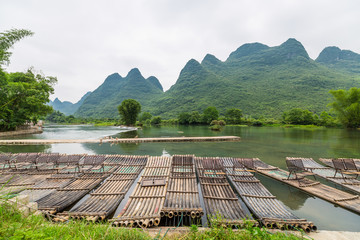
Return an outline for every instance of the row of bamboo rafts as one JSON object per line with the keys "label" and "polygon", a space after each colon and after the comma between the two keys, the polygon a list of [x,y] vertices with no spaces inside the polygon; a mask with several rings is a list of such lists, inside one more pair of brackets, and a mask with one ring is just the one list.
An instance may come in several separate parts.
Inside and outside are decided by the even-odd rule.
{"label": "row of bamboo rafts", "polygon": [[[100,184],[106,178],[110,175],[117,169],[123,165],[126,166],[134,162],[134,164],[139,165],[139,163],[143,163],[147,157],[141,156],[136,157],[136,156],[108,155],[104,158],[96,155],[87,155],[82,158],[82,163],[79,164],[86,164],[85,171],[82,171],[82,175],[74,179],[67,185],[37,200],[38,204],[40,210],[46,211],[52,214],[56,213],[61,211],[67,207],[75,203]],[[116,161],[120,164],[113,164],[107,165],[103,164],[108,158],[110,162],[111,161]],[[102,164],[100,165],[87,165],[89,164]],[[116,202],[113,202],[113,205],[116,205]],[[86,167],[90,167],[87,170]],[[91,159],[86,159],[89,157]]]}
{"label": "row of bamboo rafts", "polygon": [[149,157],[149,158],[145,167],[142,175],[124,208],[122,210],[118,216],[110,220],[113,226],[118,226],[137,227],[135,226],[147,227],[158,226],[160,223],[161,216],[160,214],[165,201],[166,192],[167,190],[172,161],[170,157],[161,156],[163,157]]}
{"label": "row of bamboo rafts", "polygon": [[359,195],[349,193],[320,183],[311,179],[306,178],[298,179],[294,179],[293,173],[288,180],[289,172],[274,166],[268,164],[264,162],[257,158],[252,158],[247,164],[245,161],[245,166],[258,172],[264,175],[285,183],[301,190],[339,206],[357,213],[360,213],[360,199]]}
{"label": "row of bamboo rafts", "polygon": [[335,172],[337,171],[333,168],[332,160],[330,159],[321,159],[319,160],[326,164],[330,167],[328,167],[324,166],[318,163],[311,158],[297,158],[289,157],[286,159],[300,161],[304,164],[305,170],[306,170],[315,174],[330,181],[342,186],[343,187],[353,191],[357,193],[358,194],[360,194],[360,180],[355,177],[350,175],[346,176],[342,176],[341,172]]}
{"label": "row of bamboo rafts", "polygon": [[[212,225],[240,226],[244,224],[243,218],[253,219],[252,217],[246,215],[238,199],[226,178],[226,175],[219,158],[209,158],[195,157],[196,169],[199,177],[201,189],[204,201],[205,209],[207,214],[208,222]],[[248,220],[255,222],[253,220]]]}
{"label": "row of bamboo rafts", "polygon": [[54,192],[36,201],[38,204],[38,209],[51,214],[54,214],[61,211],[79,200],[83,197],[89,192],[101,183],[109,174],[103,173],[97,173],[91,172],[93,173],[85,173],[80,176],[61,189],[58,189]]}
{"label": "row of bamboo rafts", "polygon": [[160,214],[163,217],[171,219],[176,216],[184,218],[189,218],[188,220],[199,218],[204,215],[204,213],[200,203],[199,191],[197,185],[194,161],[194,155],[176,155],[172,157],[172,163],[170,177],[165,201],[164,206]]}
{"label": "row of bamboo rafts", "polygon": [[292,213],[273,195],[268,191],[252,173],[255,171],[247,169],[244,163],[248,162],[248,159],[232,158],[221,158],[225,171],[230,181],[246,205],[260,222],[265,226],[269,228],[289,229],[293,227],[302,228],[304,231],[309,232],[317,229],[315,225],[305,219],[301,219]]}
{"label": "row of bamboo rafts", "polygon": [[21,153],[19,154],[1,154],[0,157],[3,163],[7,163],[0,176],[0,185],[5,185],[0,192],[5,193],[17,193],[29,195],[30,201],[36,201],[60,188],[65,186],[75,179],[73,177],[78,177],[80,172],[106,172],[111,171],[113,167],[109,166],[93,165],[85,165],[80,168],[79,166],[79,162],[82,158],[84,163],[97,164],[101,162],[90,161],[86,159],[93,156],[80,155],[50,154],[28,153]]}
{"label": "row of bamboo rafts", "polygon": [[127,156],[114,156],[110,159],[112,167],[115,164],[121,164],[119,168],[98,188],[92,193],[91,193],[89,198],[79,205],[67,212],[59,213],[57,215],[54,219],[56,221],[65,221],[70,218],[83,219],[90,221],[104,220],[106,218],[115,211],[127,192],[146,164],[147,157]]}

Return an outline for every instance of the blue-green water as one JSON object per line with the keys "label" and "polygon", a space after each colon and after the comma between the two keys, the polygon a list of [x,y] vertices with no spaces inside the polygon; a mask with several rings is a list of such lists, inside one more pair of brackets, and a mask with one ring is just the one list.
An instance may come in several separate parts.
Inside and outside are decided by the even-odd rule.
{"label": "blue-green water", "polygon": [[[181,136],[209,136],[232,135],[241,137],[241,142],[196,142],[172,143],[106,144],[62,144],[18,146],[0,146],[0,151],[7,152],[52,152],[67,153],[110,154],[150,155],[155,156],[165,153],[172,154],[193,154],[200,156],[257,157],[272,165],[286,169],[285,157],[311,157],[316,160],[320,157],[345,157],[360,158],[360,130],[330,129],[304,129],[273,127],[237,127],[227,126],[220,132],[214,132],[203,126],[149,127],[137,131],[127,132],[115,127],[71,126],[49,126],[45,127],[43,134],[26,136],[26,138],[63,139],[99,138],[105,136],[120,137],[158,137]],[[257,175],[263,184],[292,211],[299,216],[315,223],[319,229],[355,231],[360,231],[360,215],[348,211],[315,197],[266,177]],[[16,138],[25,138],[23,135]]]}

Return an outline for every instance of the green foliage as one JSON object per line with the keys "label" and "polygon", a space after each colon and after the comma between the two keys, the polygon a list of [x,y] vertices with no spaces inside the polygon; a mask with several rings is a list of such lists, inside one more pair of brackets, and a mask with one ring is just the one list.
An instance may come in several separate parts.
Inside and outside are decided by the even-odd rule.
{"label": "green foliage", "polygon": [[9,64],[10,60],[11,52],[7,51],[18,41],[22,39],[27,36],[32,36],[34,33],[28,30],[22,29],[13,29],[0,33],[0,67],[5,64]]}
{"label": "green foliage", "polygon": [[53,86],[57,80],[53,77],[47,77],[40,74],[35,74],[32,69],[29,69],[26,73],[19,72],[6,74],[6,82],[2,87],[3,89],[1,98],[2,104],[0,107],[0,130],[12,130],[19,126],[31,121],[36,123],[39,118],[52,112],[52,108],[46,104],[49,100],[50,94],[54,92]]}
{"label": "green foliage", "polygon": [[42,216],[38,216],[32,215],[28,217],[24,217],[19,211],[9,204],[3,202],[0,196],[0,239],[43,239],[41,240],[50,239],[112,239],[153,239],[146,233],[137,229],[114,228],[109,224],[97,224],[89,222],[75,221],[70,220],[65,224],[54,224],[45,220]]}
{"label": "green foliage", "polygon": [[304,110],[299,108],[294,108],[288,112],[284,112],[283,115],[283,121],[287,124],[301,125],[305,125],[316,124],[314,117],[314,114],[308,110]]}
{"label": "green foliage", "polygon": [[202,118],[203,118],[201,114],[197,111],[193,111],[192,113],[191,111],[191,114],[189,118],[189,124],[193,125],[197,125],[202,123]]}
{"label": "green foliage", "polygon": [[136,121],[138,115],[141,111],[141,106],[139,102],[133,99],[126,99],[118,106],[118,110],[121,116],[121,120],[126,124],[124,125],[133,125],[137,122]]}
{"label": "green foliage", "polygon": [[191,114],[187,112],[183,112],[179,114],[178,119],[179,124],[183,125],[187,125],[190,124],[190,120]]}
{"label": "green foliage", "polygon": [[209,124],[212,122],[210,121],[217,120],[219,116],[219,113],[217,109],[216,108],[216,107],[211,106],[209,107],[208,107],[204,110],[203,115],[203,122]]}
{"label": "green foliage", "polygon": [[340,90],[331,90],[330,92],[334,98],[334,102],[330,103],[329,105],[336,114],[339,120],[342,124],[348,128],[360,128],[360,88],[353,87],[347,91],[342,89]]}
{"label": "green foliage", "polygon": [[226,122],[229,124],[239,124],[241,123],[242,111],[239,109],[235,108],[231,108],[226,111],[225,116]]}
{"label": "green foliage", "polygon": [[154,125],[160,125],[162,121],[161,117],[159,116],[155,116],[157,117],[153,117],[151,120],[151,124]]}
{"label": "green foliage", "polygon": [[152,119],[152,115],[148,112],[144,112],[140,115],[139,120],[141,123],[145,123],[146,121],[150,119],[150,120]]}

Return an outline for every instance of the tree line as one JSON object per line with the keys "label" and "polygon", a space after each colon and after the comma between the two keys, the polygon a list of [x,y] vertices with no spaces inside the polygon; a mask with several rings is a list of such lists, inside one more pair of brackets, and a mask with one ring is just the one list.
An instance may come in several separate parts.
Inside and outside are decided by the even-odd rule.
{"label": "tree line", "polygon": [[122,123],[127,125],[162,124],[199,125],[213,125],[214,129],[218,129],[220,125],[231,124],[244,124],[258,126],[277,123],[297,125],[313,125],[330,127],[341,126],[348,128],[360,128],[360,89],[354,87],[348,90],[331,90],[330,93],[333,97],[333,101],[328,104],[331,109],[332,115],[325,111],[318,115],[306,109],[296,108],[290,110],[283,113],[281,120],[267,119],[262,118],[256,119],[246,116],[244,117],[241,109],[235,108],[226,109],[224,116],[220,116],[219,111],[213,106],[207,107],[201,114],[197,111],[189,112],[183,112],[179,114],[177,119],[163,120],[158,116],[154,117],[148,112],[141,113],[141,105],[135,99],[128,99],[123,101],[118,107]]}

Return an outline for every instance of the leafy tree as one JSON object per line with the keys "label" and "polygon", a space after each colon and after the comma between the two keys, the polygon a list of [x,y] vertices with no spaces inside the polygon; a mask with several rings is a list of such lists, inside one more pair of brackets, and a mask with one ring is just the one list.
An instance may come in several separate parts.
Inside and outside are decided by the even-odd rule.
{"label": "leafy tree", "polygon": [[239,109],[235,108],[231,108],[226,111],[225,116],[226,122],[232,124],[239,124],[241,123],[242,111]]}
{"label": "leafy tree", "polygon": [[134,125],[136,122],[137,117],[141,110],[141,106],[140,103],[133,99],[127,99],[123,101],[122,102],[118,107],[119,114],[121,115],[121,119],[125,124],[126,125]]}
{"label": "leafy tree", "polygon": [[162,124],[161,123],[162,120],[160,116],[155,116],[157,117],[153,117],[152,121],[151,119],[151,124],[156,125]]}
{"label": "leafy tree", "polygon": [[360,88],[353,87],[347,91],[342,89],[338,90],[333,90],[329,91],[333,96],[335,101],[329,104],[329,105],[336,114],[339,120],[342,124],[348,128],[360,128]]}
{"label": "leafy tree", "polygon": [[152,115],[148,112],[144,112],[140,115],[139,120],[141,123],[145,123],[148,119],[150,120],[152,119]]}
{"label": "leafy tree", "polygon": [[179,114],[178,119],[179,124],[183,125],[187,125],[191,123],[190,122],[191,114],[187,112],[183,112]]}
{"label": "leafy tree", "polygon": [[294,108],[288,112],[284,112],[283,115],[283,121],[288,124],[303,125],[315,124],[314,123],[314,118],[313,113],[308,110],[304,110],[299,108]]}
{"label": "leafy tree", "polygon": [[190,116],[189,119],[189,124],[193,124],[192,125],[196,124],[200,124],[202,119],[202,117],[198,111],[193,111]]}
{"label": "leafy tree", "polygon": [[36,122],[41,116],[45,116],[53,111],[52,107],[48,106],[46,102],[49,102],[49,96],[54,92],[53,85],[56,83],[57,79],[53,77],[47,77],[40,74],[35,74],[31,68],[25,73],[19,72],[7,74],[7,83],[4,87],[4,91],[6,95],[4,104],[1,107],[1,114],[0,130],[12,130],[19,126],[31,121]]}
{"label": "leafy tree", "polygon": [[333,117],[329,115],[326,111],[323,111],[320,115],[319,124],[323,126],[327,126],[332,127],[330,126],[335,126],[335,121]]}
{"label": "leafy tree", "polygon": [[213,120],[217,120],[219,116],[219,113],[217,109],[216,108],[216,107],[211,106],[209,107],[204,110],[203,117],[203,122],[208,123],[206,124],[210,124]]}

